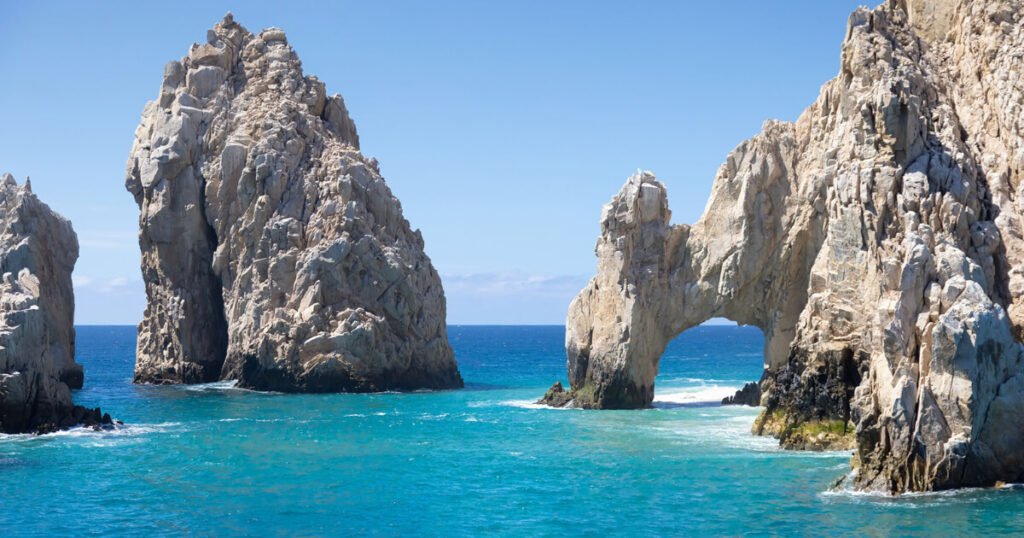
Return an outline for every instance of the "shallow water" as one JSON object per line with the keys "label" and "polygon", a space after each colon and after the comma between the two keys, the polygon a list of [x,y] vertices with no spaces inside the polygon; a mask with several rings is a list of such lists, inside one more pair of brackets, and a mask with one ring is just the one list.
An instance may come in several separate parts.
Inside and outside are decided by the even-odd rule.
{"label": "shallow water", "polygon": [[566,383],[562,327],[452,327],[449,333],[467,388],[460,391],[365,395],[291,395],[254,393],[222,383],[185,387],[134,386],[130,382],[134,353],[134,327],[79,327],[78,360],[86,369],[86,387],[75,394],[77,404],[101,407],[128,425],[116,432],[69,431],[45,436],[0,436],[0,527],[4,536],[51,534],[207,535],[426,534],[440,535],[719,534],[942,534],[1024,532],[1024,492],[1017,490],[974,490],[899,497],[827,492],[828,484],[848,471],[848,453],[786,453],[772,440],[748,434],[757,409],[719,406],[713,403],[760,375],[762,337],[755,328],[699,327],[686,332],[668,347],[657,383],[655,409],[638,411],[553,410],[532,405],[556,379]]}

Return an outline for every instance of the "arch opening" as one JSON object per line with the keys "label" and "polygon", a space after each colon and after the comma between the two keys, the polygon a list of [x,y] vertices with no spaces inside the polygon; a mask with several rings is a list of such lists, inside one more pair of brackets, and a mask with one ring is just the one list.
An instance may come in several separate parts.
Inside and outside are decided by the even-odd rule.
{"label": "arch opening", "polygon": [[652,407],[663,409],[722,406],[727,398],[733,398],[747,386],[756,387],[756,398],[751,405],[759,405],[760,395],[759,383],[765,369],[764,352],[764,332],[755,327],[740,325],[721,318],[688,329],[670,341],[660,359],[655,380],[655,393]]}

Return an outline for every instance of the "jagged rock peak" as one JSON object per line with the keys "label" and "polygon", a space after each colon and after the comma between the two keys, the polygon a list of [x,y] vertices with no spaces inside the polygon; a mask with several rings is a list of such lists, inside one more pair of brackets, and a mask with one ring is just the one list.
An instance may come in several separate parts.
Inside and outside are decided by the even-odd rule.
{"label": "jagged rock peak", "polygon": [[47,432],[84,423],[89,425],[110,424],[109,416],[102,417],[98,409],[86,409],[73,404],[70,390],[83,386],[83,368],[74,362],[75,332],[73,326],[74,304],[71,274],[78,256],[78,242],[70,222],[53,211],[32,193],[28,181],[20,188],[11,174],[3,174],[0,178],[0,433]]}
{"label": "jagged rock peak", "polygon": [[166,66],[158,100],[146,105],[127,166],[126,186],[140,206],[140,244],[148,304],[139,328],[135,381],[154,383],[192,383],[234,378],[248,388],[285,391],[357,391],[459,387],[463,385],[446,335],[444,295],[439,277],[424,252],[423,238],[403,217],[401,205],[382,179],[376,160],[361,155],[356,130],[340,95],[326,96],[324,83],[302,73],[301,63],[281,30],[272,27],[253,35],[228,15],[208,33],[208,43],[192,46],[187,56]]}
{"label": "jagged rock peak", "polygon": [[765,366],[760,403],[768,408],[755,425],[756,432],[777,434],[784,446],[796,448],[855,448],[855,487],[896,493],[1020,481],[1024,473],[1024,375],[1021,340],[1024,329],[1024,181],[1024,81],[1019,73],[1024,51],[1024,7],[1020,0],[891,0],[874,9],[860,8],[850,16],[837,77],[823,86],[819,97],[794,124],[769,121],[758,136],[738,145],[718,171],[704,216],[693,226],[668,224],[664,186],[652,178],[634,176],[603,210],[597,275],[569,307],[566,341],[571,394],[558,400],[597,409],[650,406],[659,358],[671,337],[714,316],[760,327],[765,332]]}

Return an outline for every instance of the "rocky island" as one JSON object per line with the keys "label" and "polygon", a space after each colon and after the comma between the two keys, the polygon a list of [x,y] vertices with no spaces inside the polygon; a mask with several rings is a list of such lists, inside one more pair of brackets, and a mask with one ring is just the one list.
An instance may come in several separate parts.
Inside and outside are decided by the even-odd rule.
{"label": "rocky island", "polygon": [[244,388],[290,392],[370,391],[462,387],[462,382],[445,329],[445,299],[440,279],[424,251],[423,237],[403,218],[401,206],[381,177],[377,161],[360,154],[358,135],[340,95],[326,95],[324,83],[305,74],[283,31],[272,27],[254,35],[228,16],[207,33],[208,44],[193,45],[186,57],[167,64],[158,100],[146,104],[127,166],[126,185],[141,209],[139,241],[148,304],[138,330],[136,383],[195,383],[234,379]]}
{"label": "rocky island", "polygon": [[1024,480],[1024,347],[1024,204],[1024,84],[1024,10],[1018,0],[889,0],[873,10],[861,7],[850,16],[837,77],[823,85],[819,98],[794,123],[767,121],[760,134],[738,146],[719,169],[703,216],[695,225],[671,225],[665,186],[647,171],[634,175],[602,211],[597,274],[569,307],[566,338],[570,392],[552,390],[543,401],[586,408],[612,409],[650,407],[659,358],[672,337],[715,316],[763,329],[765,366],[759,403],[767,408],[755,424],[756,433],[773,434],[790,448],[853,448],[854,487],[895,493],[997,484]]}
{"label": "rocky island", "polygon": [[73,405],[71,390],[83,387],[83,368],[75,362],[74,301],[71,274],[78,256],[78,241],[69,221],[51,210],[32,193],[30,182],[20,187],[9,173],[0,176],[0,317],[0,433],[47,433],[81,424],[96,427],[113,423],[108,415],[102,415],[100,410]]}

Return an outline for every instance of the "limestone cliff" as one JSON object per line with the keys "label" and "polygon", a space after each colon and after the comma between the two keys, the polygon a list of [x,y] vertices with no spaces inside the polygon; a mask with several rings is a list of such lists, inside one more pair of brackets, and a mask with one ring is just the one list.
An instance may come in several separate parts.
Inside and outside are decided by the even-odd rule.
{"label": "limestone cliff", "polygon": [[766,341],[761,403],[768,408],[754,427],[760,433],[774,433],[789,447],[855,446],[856,487],[893,492],[987,485],[1024,479],[1024,379],[1021,338],[1024,333],[1024,202],[1024,81],[1020,67],[1024,49],[1024,9],[1020,0],[890,0],[873,10],[860,8],[851,15],[841,55],[841,70],[794,124],[769,120],[760,134],[736,147],[719,170],[704,214],[694,226],[671,225],[665,188],[648,172],[633,177],[602,211],[597,275],[569,307],[566,342],[572,405],[599,408],[634,408],[651,405],[658,360],[670,338],[708,318],[720,316],[762,328]]}
{"label": "limestone cliff", "polygon": [[78,242],[70,222],[54,212],[33,194],[29,185],[18,186],[11,174],[4,174],[0,179],[0,316],[0,433],[47,432],[83,423],[93,425],[111,422],[109,416],[101,417],[98,409],[87,409],[73,405],[71,391],[83,386],[83,368],[74,362],[75,331],[73,327],[74,303],[71,275],[78,256]]}
{"label": "limestone cliff", "polygon": [[381,177],[376,160],[362,156],[354,125],[340,95],[326,96],[324,84],[305,74],[283,31],[271,27],[254,36],[229,16],[208,32],[208,44],[193,45],[187,56],[166,66],[159,99],[146,105],[128,163],[126,185],[141,208],[139,241],[148,303],[139,329],[135,381],[153,383],[192,383],[237,378],[241,386],[266,390],[315,392],[462,387],[462,382],[446,335],[444,295],[439,278],[423,250],[423,239],[402,216],[401,206]]}

